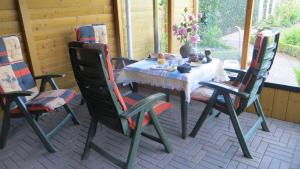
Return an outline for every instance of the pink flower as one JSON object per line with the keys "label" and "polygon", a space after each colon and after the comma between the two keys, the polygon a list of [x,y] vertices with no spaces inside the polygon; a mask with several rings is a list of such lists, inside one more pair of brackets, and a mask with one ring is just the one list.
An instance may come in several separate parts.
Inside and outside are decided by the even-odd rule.
{"label": "pink flower", "polygon": [[200,40],[200,36],[198,35],[194,35],[190,37],[190,42],[194,44],[198,43]]}
{"label": "pink flower", "polygon": [[194,16],[192,15],[188,15],[188,19],[191,21],[194,20]]}
{"label": "pink flower", "polygon": [[195,31],[197,31],[199,27],[199,25],[197,24],[193,24],[192,26],[192,30]]}
{"label": "pink flower", "polygon": [[199,11],[198,16],[199,19],[203,17],[203,13],[201,11],[200,13]]}
{"label": "pink flower", "polygon": [[184,27],[180,27],[178,30],[178,34],[181,36],[185,36],[187,33],[187,29]]}

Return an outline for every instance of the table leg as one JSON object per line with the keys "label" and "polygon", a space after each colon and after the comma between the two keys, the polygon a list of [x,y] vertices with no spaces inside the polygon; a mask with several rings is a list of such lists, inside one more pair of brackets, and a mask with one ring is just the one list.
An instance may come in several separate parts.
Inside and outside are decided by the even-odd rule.
{"label": "table leg", "polygon": [[182,138],[185,139],[186,139],[187,135],[187,108],[188,104],[186,100],[186,95],[184,91],[180,91],[180,95],[181,107],[181,118],[182,134]]}
{"label": "table leg", "polygon": [[132,82],[132,92],[138,92],[138,83],[134,82]]}
{"label": "table leg", "polygon": [[170,100],[170,89],[165,89],[166,98],[166,102],[169,102]]}

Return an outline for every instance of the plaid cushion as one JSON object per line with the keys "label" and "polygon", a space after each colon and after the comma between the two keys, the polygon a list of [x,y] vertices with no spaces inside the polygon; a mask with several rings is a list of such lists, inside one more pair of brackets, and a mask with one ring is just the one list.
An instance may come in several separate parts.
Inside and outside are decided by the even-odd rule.
{"label": "plaid cushion", "polygon": [[38,90],[36,86],[35,82],[31,74],[29,69],[23,59],[23,57],[19,40],[16,36],[11,36],[7,37],[0,37],[0,92],[24,91],[30,91],[35,92],[30,96],[24,97],[21,99],[25,102],[31,99],[37,95],[38,94]]}
{"label": "plaid cushion", "polygon": [[[191,93],[191,99],[196,101],[205,102],[203,103],[208,103],[209,99],[211,98],[214,91],[212,88],[207,87],[203,86],[204,87],[201,87]],[[217,98],[217,101],[214,106],[218,109],[222,111],[226,111],[226,106],[224,97],[221,95],[220,94]],[[230,95],[231,99],[234,100],[236,99],[235,95]],[[238,107],[239,103],[237,102],[235,102],[235,107]]]}
{"label": "plaid cushion", "polygon": [[[123,98],[125,102],[127,107],[130,107],[134,105],[140,100],[141,100],[146,97],[141,96],[136,93],[132,93]],[[163,112],[171,108],[172,106],[172,104],[164,101],[158,101],[154,106],[154,112],[157,116],[158,115]],[[127,122],[129,122],[129,126],[131,129],[135,129],[136,123],[137,115],[133,117]],[[143,126],[147,125],[151,120],[151,116],[147,113],[146,112],[143,122]]]}
{"label": "plaid cushion", "polygon": [[[26,101],[26,105],[30,112],[37,112],[39,111],[50,112],[68,103],[77,95],[75,91],[70,89],[57,89],[59,90],[54,90],[42,92],[39,95],[27,102]],[[17,108],[16,108],[12,110],[12,114],[15,116],[23,115],[19,112],[21,111]]]}
{"label": "plaid cushion", "polygon": [[101,43],[106,44],[108,43],[107,36],[107,32],[106,25],[102,24],[98,25],[88,25],[79,27],[75,29],[77,38],[77,41],[89,43]]}
{"label": "plaid cushion", "polygon": [[[252,80],[253,76],[252,72],[260,66],[262,59],[263,55],[261,55],[262,46],[264,37],[264,35],[260,33],[257,37],[256,40],[253,53],[251,65],[242,81],[243,82],[224,82],[224,84],[227,84],[231,86],[239,88],[241,91],[245,91],[251,80]],[[200,101],[206,103],[208,102],[213,93],[213,89],[206,87],[200,87],[191,94],[192,101],[193,100]],[[220,110],[226,110],[226,107],[225,102],[223,96],[218,96],[217,101],[217,102],[214,106]],[[234,100],[234,104],[235,108],[238,108],[241,104],[241,98],[238,96],[230,95],[231,99]]]}

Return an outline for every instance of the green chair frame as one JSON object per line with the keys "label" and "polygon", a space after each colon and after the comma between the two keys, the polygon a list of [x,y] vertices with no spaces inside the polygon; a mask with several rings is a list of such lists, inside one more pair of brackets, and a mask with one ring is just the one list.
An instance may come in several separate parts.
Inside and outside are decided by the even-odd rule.
{"label": "green chair frame", "polygon": [[[29,96],[33,93],[29,91],[16,91],[14,92],[0,93],[0,99],[6,99],[7,104],[1,106],[4,110],[4,115],[1,132],[0,139],[0,149],[3,149],[5,147],[7,140],[8,132],[10,128],[11,111],[11,107],[12,103],[16,103],[21,112],[23,113],[25,118],[39,138],[48,152],[52,153],[56,151],[55,147],[50,143],[50,138],[54,136],[71,118],[74,124],[79,125],[80,123],[77,117],[71,108],[68,104],[63,105],[63,107],[68,114],[51,130],[47,133],[45,133],[38,123],[39,116],[46,112],[40,111],[36,111],[33,113],[37,116],[34,118],[32,113],[28,110],[26,104],[22,101],[21,97]],[[40,92],[46,91],[46,84],[49,83],[52,89],[55,90],[59,89],[53,78],[62,77],[66,76],[63,74],[56,74],[52,75],[45,75],[34,77],[35,80],[41,79]]]}
{"label": "green chair frame", "polygon": [[[264,82],[268,74],[271,67],[276,54],[278,45],[279,37],[279,32],[271,29],[272,33],[268,33],[264,36],[263,41],[261,48],[260,54],[261,64],[259,68],[255,70],[249,68],[248,71],[231,69],[224,69],[230,72],[236,73],[239,75],[233,80],[241,83],[245,80],[250,73],[253,77],[250,83],[246,88],[246,90],[241,89],[239,86],[235,86],[224,83],[209,82],[209,83],[204,82],[200,82],[199,84],[210,88],[214,90],[213,94],[206,103],[207,104],[195,126],[190,134],[191,137],[195,137],[206,119],[211,115],[210,120],[213,117],[218,117],[220,113],[212,110],[216,109],[228,115],[229,115],[232,124],[245,157],[252,158],[251,154],[247,145],[246,141],[250,139],[255,132],[259,125],[261,125],[263,131],[269,132],[270,131],[267,125],[262,107],[259,100],[259,96],[263,87]],[[254,124],[246,134],[244,134],[239,123],[238,116],[253,103],[258,117]],[[233,95],[241,99],[240,102],[240,106],[236,107],[230,95]],[[256,48],[254,50],[253,55],[257,54]],[[225,107],[221,109],[218,105],[222,105]],[[220,104],[220,98],[224,99]]]}
{"label": "green chair frame", "polygon": [[[166,152],[171,153],[171,147],[164,132],[160,126],[159,121],[153,110],[154,103],[165,98],[165,94],[159,93],[149,96],[141,100],[131,107],[126,111],[123,111],[115,93],[114,88],[115,84],[109,78],[108,71],[106,67],[104,52],[101,46],[103,44],[86,44],[79,42],[69,42],[69,48],[70,56],[75,78],[83,96],[86,101],[89,112],[91,116],[91,120],[82,159],[87,159],[90,151],[92,149],[99,153],[112,162],[121,168],[130,169],[132,168],[137,152],[141,137],[142,136],[157,142],[163,144]],[[101,123],[110,128],[132,139],[131,142],[128,156],[126,161],[122,161],[104,150],[94,142],[98,122]],[[159,137],[153,136],[144,132],[144,130],[153,125]],[[136,125],[134,130],[131,129],[128,124],[128,119],[133,117],[137,117],[135,123]],[[143,121],[146,113],[149,113],[151,120],[149,124],[143,126]],[[112,115],[114,116],[110,118],[117,119],[118,123],[108,122],[105,123],[105,119]],[[83,67],[87,67],[88,73],[84,72],[84,68],[80,70]],[[100,97],[99,93],[100,91],[104,92]],[[105,112],[110,115],[104,115]]]}

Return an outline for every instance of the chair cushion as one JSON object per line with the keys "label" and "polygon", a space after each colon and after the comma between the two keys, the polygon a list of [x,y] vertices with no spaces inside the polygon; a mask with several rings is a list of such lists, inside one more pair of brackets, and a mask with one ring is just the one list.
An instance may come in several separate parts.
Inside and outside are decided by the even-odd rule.
{"label": "chair cushion", "polygon": [[79,27],[75,29],[77,38],[77,41],[89,43],[101,43],[106,44],[108,43],[107,36],[107,32],[106,25],[100,24],[98,25],[87,25]]}
{"label": "chair cushion", "polygon": [[0,90],[1,92],[24,91],[30,91],[34,92],[31,96],[23,97],[21,99],[25,102],[31,99],[37,95],[38,94],[38,90],[35,82],[26,63],[24,61],[19,40],[16,36],[10,36],[8,37],[0,37]]}
{"label": "chair cushion", "polygon": [[[57,89],[59,90],[54,90],[42,92],[37,96],[29,101],[25,103],[29,111],[34,113],[35,112],[40,112],[42,111],[47,112],[51,112],[60,107],[70,102],[77,94],[74,90],[68,89]],[[16,108],[12,110],[12,114],[16,116],[20,115],[21,113],[22,112],[18,109],[20,108]]]}
{"label": "chair cushion", "polygon": [[[191,93],[191,99],[197,101],[203,102],[204,103],[208,103],[209,99],[211,98],[214,91],[213,89],[205,86],[201,86],[203,87],[200,87]],[[221,95],[220,94],[217,98],[217,101],[214,106],[215,107],[221,111],[226,111],[226,106],[224,97]],[[230,94],[231,99],[234,100],[236,96]],[[235,106],[237,104],[236,102]]]}
{"label": "chair cushion", "polygon": [[[124,100],[128,108],[129,108],[134,105],[139,101],[143,99],[145,97],[136,93],[131,93],[133,94],[130,94],[125,97],[124,96]],[[154,112],[157,116],[158,115],[167,110],[171,108],[172,108],[172,104],[164,101],[159,101],[154,104]],[[137,117],[137,115],[128,120],[129,124],[129,126],[131,129],[135,129]],[[146,113],[143,122],[143,126],[147,125],[151,120],[151,118],[150,114]]]}
{"label": "chair cushion", "polygon": [[[131,95],[126,95],[126,97],[122,97],[122,96],[117,85],[116,84],[114,76],[113,67],[112,69],[111,58],[109,52],[108,46],[106,44],[102,44],[98,43],[97,45],[99,45],[102,49],[104,52],[105,58],[105,62],[108,74],[109,79],[112,83],[114,92],[123,111],[129,110],[128,109],[128,105],[129,107],[135,104],[140,100],[144,98],[143,97],[135,93],[129,94]],[[166,110],[170,108],[171,108],[172,105],[169,103],[165,102],[161,101],[163,102],[159,102],[154,105],[154,111],[157,115]],[[136,128],[135,127],[135,120],[131,118],[128,119],[129,127],[132,129]],[[149,114],[146,114],[145,119],[144,117],[143,125],[144,125],[148,124],[151,120],[151,118]]]}

